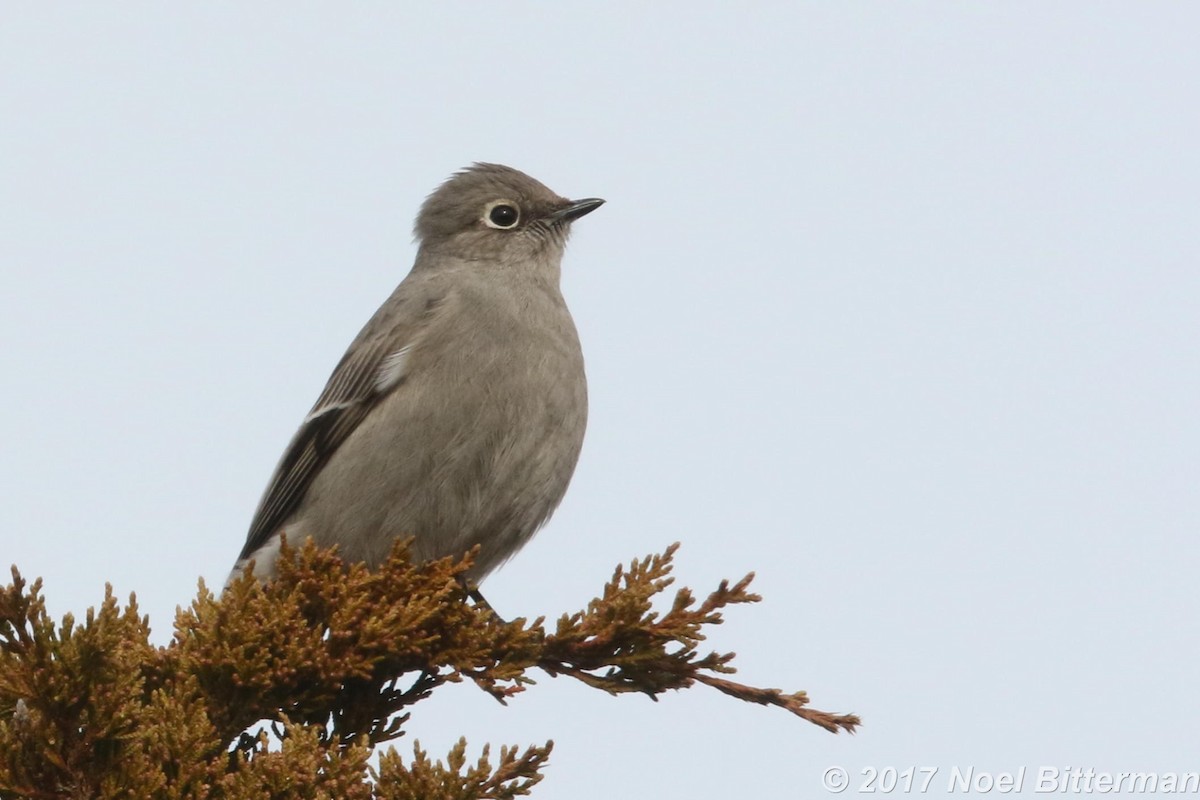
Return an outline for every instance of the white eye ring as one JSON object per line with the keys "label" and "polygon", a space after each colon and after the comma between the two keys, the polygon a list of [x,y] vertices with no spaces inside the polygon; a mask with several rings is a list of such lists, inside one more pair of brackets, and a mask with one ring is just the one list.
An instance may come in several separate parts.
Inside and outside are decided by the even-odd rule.
{"label": "white eye ring", "polygon": [[500,230],[509,230],[517,226],[520,221],[520,210],[518,204],[510,200],[503,199],[490,202],[485,209],[483,216],[484,223],[489,227]]}

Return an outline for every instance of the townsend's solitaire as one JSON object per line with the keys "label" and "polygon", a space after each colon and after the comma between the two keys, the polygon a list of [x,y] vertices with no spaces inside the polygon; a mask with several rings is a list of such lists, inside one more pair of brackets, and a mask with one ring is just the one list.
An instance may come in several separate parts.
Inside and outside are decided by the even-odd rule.
{"label": "townsend's solitaire", "polygon": [[477,582],[527,542],[552,513],[564,495],[582,446],[587,412],[584,364],[576,330],[559,288],[561,260],[572,222],[602,205],[603,199],[566,200],[520,171],[496,164],[477,164],[451,177],[425,200],[414,226],[419,249],[413,268],[353,341],[282,457],[255,514],[233,575],[253,561],[257,577],[273,576],[282,531],[293,545],[312,537],[319,545],[337,545],[342,559],[376,566],[387,556],[395,539],[413,537],[412,556],[421,562],[480,548],[469,577]]}

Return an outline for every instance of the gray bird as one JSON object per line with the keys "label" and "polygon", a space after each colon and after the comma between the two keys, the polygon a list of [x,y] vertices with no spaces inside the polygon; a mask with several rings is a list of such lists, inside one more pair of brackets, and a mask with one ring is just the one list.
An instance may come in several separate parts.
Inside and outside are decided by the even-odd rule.
{"label": "gray bird", "polygon": [[253,560],[255,576],[272,577],[283,532],[294,546],[311,537],[322,546],[337,545],[342,559],[377,566],[388,554],[395,539],[413,537],[412,554],[416,560],[431,560],[480,547],[470,578],[477,582],[521,548],[548,519],[564,495],[578,459],[586,426],[587,400],[583,358],[575,326],[560,291],[560,266],[572,222],[602,205],[602,199],[567,200],[520,171],[505,166],[480,163],[455,174],[427,198],[414,225],[419,248],[413,268],[353,341],[282,457],[258,507],[233,576]]}

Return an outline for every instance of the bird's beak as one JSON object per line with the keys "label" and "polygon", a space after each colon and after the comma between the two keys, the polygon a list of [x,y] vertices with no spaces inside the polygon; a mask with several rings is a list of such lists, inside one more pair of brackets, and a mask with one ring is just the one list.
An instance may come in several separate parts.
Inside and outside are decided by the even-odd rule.
{"label": "bird's beak", "polygon": [[563,223],[575,220],[593,211],[605,203],[605,200],[597,198],[588,198],[579,200],[571,201],[570,204],[550,214],[548,219],[555,223]]}

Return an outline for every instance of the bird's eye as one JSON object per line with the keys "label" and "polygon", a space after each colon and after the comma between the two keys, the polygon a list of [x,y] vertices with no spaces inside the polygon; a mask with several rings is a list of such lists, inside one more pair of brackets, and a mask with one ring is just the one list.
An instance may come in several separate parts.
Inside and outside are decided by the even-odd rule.
{"label": "bird's eye", "polygon": [[511,229],[517,225],[521,216],[516,205],[510,201],[502,200],[491,204],[485,213],[484,219],[486,224],[490,227],[503,230]]}

